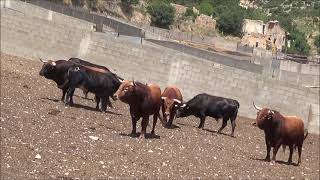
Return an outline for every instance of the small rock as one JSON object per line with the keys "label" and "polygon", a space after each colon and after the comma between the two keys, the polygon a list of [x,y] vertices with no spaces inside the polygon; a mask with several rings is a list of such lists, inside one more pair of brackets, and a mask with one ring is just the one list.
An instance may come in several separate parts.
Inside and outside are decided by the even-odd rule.
{"label": "small rock", "polygon": [[34,157],[37,159],[41,159],[41,156],[42,155],[38,154]]}
{"label": "small rock", "polygon": [[98,140],[99,138],[100,137],[93,136],[89,136],[90,139],[94,140]]}

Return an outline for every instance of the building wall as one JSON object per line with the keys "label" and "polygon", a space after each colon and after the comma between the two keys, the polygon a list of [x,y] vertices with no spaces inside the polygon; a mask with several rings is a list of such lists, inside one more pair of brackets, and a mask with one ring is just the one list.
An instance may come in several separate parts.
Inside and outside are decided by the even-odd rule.
{"label": "building wall", "polygon": [[[240,103],[239,115],[248,117],[255,118],[256,112],[252,105],[253,100],[260,106],[269,106],[282,112],[289,115],[297,115],[303,118],[305,122],[313,127],[313,132],[318,133],[319,127],[319,110],[319,92],[311,89],[268,78],[263,74],[255,73],[228,66],[212,61],[190,55],[146,41],[142,44],[138,43],[133,39],[124,37],[118,38],[110,33],[97,33],[87,29],[75,28],[32,16],[28,16],[7,8],[1,10],[1,52],[15,55],[37,60],[38,57],[54,59],[66,59],[73,56],[83,58],[92,62],[107,66],[121,76],[127,79],[134,79],[143,82],[151,82],[159,84],[162,89],[169,84],[175,84],[181,89],[185,100],[187,100],[199,93],[206,92],[213,95],[222,96],[237,99]],[[67,21],[71,17],[65,16],[63,21]],[[261,59],[261,64],[268,63]]]}
{"label": "building wall", "polygon": [[263,21],[259,20],[255,20],[245,19],[243,21],[242,32],[246,33],[244,34],[248,34],[255,33],[264,34],[264,30],[263,28],[264,24]]}

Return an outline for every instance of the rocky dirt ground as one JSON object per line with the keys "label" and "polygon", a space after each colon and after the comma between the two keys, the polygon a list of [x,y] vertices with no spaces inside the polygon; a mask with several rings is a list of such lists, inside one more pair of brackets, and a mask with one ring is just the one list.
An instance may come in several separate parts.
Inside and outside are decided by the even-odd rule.
{"label": "rocky dirt ground", "polygon": [[[217,122],[210,118],[206,119],[205,130],[199,130],[197,127],[199,120],[193,117],[178,119],[174,122],[178,128],[170,129],[164,129],[159,122],[156,129],[157,138],[149,138],[143,141],[128,136],[131,130],[131,122],[128,110],[128,106],[120,102],[113,102],[115,108],[106,113],[97,112],[93,101],[83,99],[82,91],[76,91],[75,107],[67,107],[59,101],[61,93],[57,88],[55,83],[38,75],[42,63],[12,56],[1,54],[1,179],[45,179],[52,178],[56,179],[103,178],[123,178],[128,179],[136,177],[140,179],[194,179],[198,178],[235,179],[319,179],[319,136],[309,135],[304,144],[302,156],[302,164],[298,166],[286,164],[288,153],[279,152],[277,157],[279,161],[273,165],[262,160],[265,156],[266,151],[263,132],[251,125],[252,120],[241,117],[237,118],[236,138],[230,137],[230,123],[221,135],[215,131],[220,127],[221,121]],[[297,152],[294,152],[294,162],[297,162]],[[151,127],[147,127],[150,133]]]}

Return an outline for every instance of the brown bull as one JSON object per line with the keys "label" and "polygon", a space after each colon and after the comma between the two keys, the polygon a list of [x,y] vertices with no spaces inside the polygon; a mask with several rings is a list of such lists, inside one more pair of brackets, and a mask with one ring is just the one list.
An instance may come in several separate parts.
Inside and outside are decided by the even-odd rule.
{"label": "brown bull", "polygon": [[146,85],[138,82],[130,81],[124,81],[120,86],[118,90],[115,94],[115,98],[119,99],[130,106],[130,113],[132,120],[132,130],[131,135],[135,136],[136,132],[136,123],[142,116],[142,120],[141,124],[142,128],[140,138],[144,138],[146,133],[146,129],[148,125],[150,115],[153,115],[153,125],[151,135],[155,135],[155,130],[157,119],[159,117],[159,112],[161,104],[161,91],[159,86],[154,84],[150,84]]}
{"label": "brown bull", "polygon": [[182,99],[182,95],[180,91],[177,87],[171,86],[168,87],[167,86],[161,96],[162,100],[162,111],[164,120],[166,123],[166,127],[171,127],[171,126],[177,110],[181,105],[183,100]]}
{"label": "brown bull", "polygon": [[302,119],[295,116],[283,116],[278,112],[274,110],[267,108],[259,108],[253,103],[254,106],[258,111],[256,119],[256,125],[265,132],[265,138],[267,149],[267,155],[265,160],[270,161],[270,151],[273,146],[273,154],[272,161],[274,162],[276,159],[276,155],[278,150],[280,146],[289,146],[290,152],[288,163],[292,163],[292,156],[295,145],[298,149],[298,156],[299,154],[298,162],[298,166],[301,161],[301,156],[303,141],[307,137],[308,133],[306,131],[306,135],[304,135],[304,124]]}

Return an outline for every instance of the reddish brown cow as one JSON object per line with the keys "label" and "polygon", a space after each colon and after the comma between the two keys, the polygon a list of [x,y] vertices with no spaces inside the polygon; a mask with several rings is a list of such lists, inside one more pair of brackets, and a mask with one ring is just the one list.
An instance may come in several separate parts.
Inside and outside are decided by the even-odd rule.
{"label": "reddish brown cow", "polygon": [[161,96],[162,100],[162,111],[164,120],[166,124],[166,127],[171,127],[171,126],[177,110],[180,106],[182,102],[182,95],[179,89],[178,88],[173,86],[169,86],[168,88],[167,86]]}
{"label": "reddish brown cow", "polygon": [[302,119],[295,116],[283,116],[278,112],[274,110],[267,108],[262,108],[256,107],[253,102],[254,107],[259,110],[257,114],[256,121],[257,126],[265,132],[265,138],[267,149],[267,155],[265,160],[270,161],[270,151],[273,146],[273,154],[272,161],[274,162],[276,159],[276,155],[278,150],[281,145],[285,146],[289,146],[290,150],[290,154],[289,156],[288,163],[292,163],[292,157],[294,146],[298,147],[298,156],[299,154],[298,162],[298,166],[301,161],[301,155],[303,142],[306,137],[308,133],[304,134],[304,124]]}
{"label": "reddish brown cow", "polygon": [[157,118],[160,118],[159,113],[160,108],[161,104],[161,91],[159,86],[154,84],[150,84],[146,85],[138,82],[130,81],[124,81],[120,86],[118,90],[115,94],[115,98],[120,100],[125,103],[129,104],[130,108],[130,113],[132,120],[132,130],[131,135],[135,136],[136,132],[136,123],[142,116],[142,120],[141,124],[142,128],[140,138],[145,138],[146,129],[148,125],[150,115],[153,115],[153,125],[151,135],[155,135],[155,127],[157,122]]}

